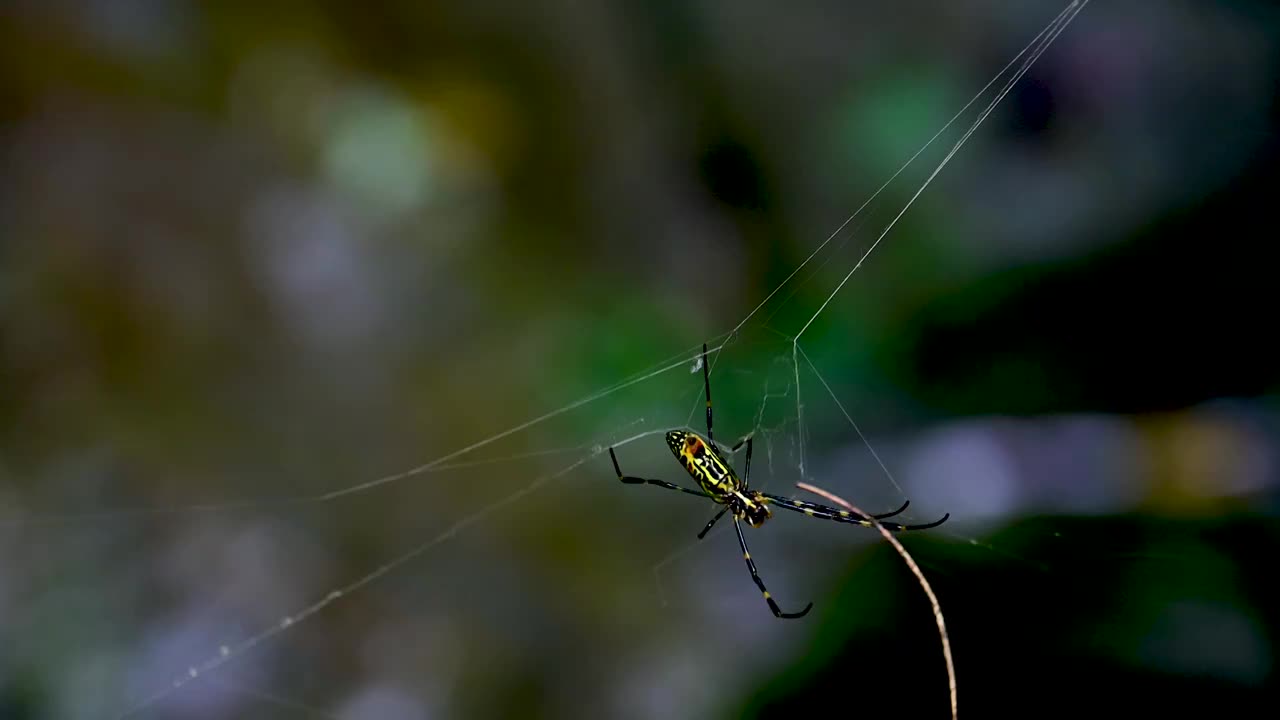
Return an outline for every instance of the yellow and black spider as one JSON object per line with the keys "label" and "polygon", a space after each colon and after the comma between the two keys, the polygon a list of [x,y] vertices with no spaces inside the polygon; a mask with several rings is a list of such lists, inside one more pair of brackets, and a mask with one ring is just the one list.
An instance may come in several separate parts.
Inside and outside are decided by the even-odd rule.
{"label": "yellow and black spider", "polygon": [[[712,407],[707,359],[707,347],[704,343],[702,358],[706,396],[706,415],[707,435],[705,439],[693,431],[675,430],[666,433],[666,443],[702,489],[696,491],[665,481],[623,475],[612,446],[609,450],[615,471],[620,481],[627,484],[649,484],[701,497],[706,497],[724,506],[706,525],[698,535],[701,540],[727,511],[732,511],[735,528],[749,572],[775,617],[787,619],[803,617],[812,609],[811,601],[802,611],[794,613],[783,612],[767,590],[750,555],[739,521],[744,519],[753,527],[759,527],[771,517],[770,504],[817,518],[874,527],[867,517],[836,508],[749,489],[749,481],[752,451],[752,438],[748,436],[736,444],[729,452],[734,454],[746,443],[746,455],[743,474],[740,478],[726,460],[713,438],[712,425]],[[935,522],[917,525],[904,525],[892,522],[880,523],[888,530],[895,531],[928,529],[939,526],[949,518],[949,513]],[[909,506],[909,501],[895,511],[872,517],[881,520],[901,514]]]}

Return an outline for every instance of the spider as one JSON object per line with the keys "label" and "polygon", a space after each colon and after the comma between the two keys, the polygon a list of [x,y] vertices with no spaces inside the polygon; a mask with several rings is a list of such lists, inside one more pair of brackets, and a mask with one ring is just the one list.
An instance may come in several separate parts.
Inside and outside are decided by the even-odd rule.
{"label": "spider", "polygon": [[[784,619],[793,619],[805,616],[813,607],[812,601],[800,612],[784,613],[766,588],[750,555],[740,521],[745,520],[751,527],[759,527],[771,517],[770,505],[802,513],[810,517],[873,527],[873,523],[867,517],[836,508],[750,489],[749,482],[752,452],[752,439],[749,434],[730,449],[729,454],[736,453],[745,443],[746,452],[743,476],[739,477],[713,439],[713,419],[706,343],[701,355],[706,399],[706,439],[693,431],[675,430],[666,433],[667,445],[702,489],[693,490],[662,480],[627,476],[622,473],[613,446],[608,450],[618,479],[625,484],[649,484],[709,499],[724,506],[697,535],[700,541],[726,512],[732,511],[735,529],[748,570],[774,616]],[[930,529],[939,526],[949,518],[949,513],[929,524],[907,525],[891,522],[880,523],[887,529],[894,531]],[[908,507],[909,501],[893,512],[873,516],[877,521],[898,515]]]}

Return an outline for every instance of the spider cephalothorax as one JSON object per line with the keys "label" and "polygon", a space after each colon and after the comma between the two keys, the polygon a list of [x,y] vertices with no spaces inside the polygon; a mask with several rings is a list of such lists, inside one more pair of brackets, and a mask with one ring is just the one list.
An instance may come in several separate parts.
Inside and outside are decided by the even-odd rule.
{"label": "spider cephalothorax", "polygon": [[767,506],[768,501],[761,492],[753,491],[746,492],[747,501],[739,501],[735,510],[735,515],[745,520],[753,527],[759,527],[772,517],[771,512]]}

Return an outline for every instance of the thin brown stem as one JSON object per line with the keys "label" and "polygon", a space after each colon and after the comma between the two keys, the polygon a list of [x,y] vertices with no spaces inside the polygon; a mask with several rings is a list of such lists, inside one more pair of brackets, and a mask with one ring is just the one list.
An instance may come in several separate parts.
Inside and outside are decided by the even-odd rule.
{"label": "thin brown stem", "polygon": [[847,501],[823,489],[802,482],[797,484],[798,488],[813,493],[868,519],[900,555],[916,578],[929,599],[941,640],[949,681],[951,714],[952,720],[958,720],[957,683],[950,644],[941,607],[930,585],[918,565],[893,534],[874,518]]}

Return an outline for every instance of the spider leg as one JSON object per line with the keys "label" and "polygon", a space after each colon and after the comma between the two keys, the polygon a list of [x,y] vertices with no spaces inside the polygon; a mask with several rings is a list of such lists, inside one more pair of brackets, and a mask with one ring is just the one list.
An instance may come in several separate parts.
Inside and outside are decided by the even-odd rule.
{"label": "spider leg", "polygon": [[874,518],[880,520],[896,516],[905,511],[910,506],[910,501],[906,500],[899,508],[894,511],[887,513],[873,515]]}
{"label": "spider leg", "polygon": [[704,372],[704,381],[706,400],[706,413],[707,435],[709,441],[714,445],[714,441],[712,429],[713,419],[711,394],[709,382],[709,366],[707,360],[707,346],[704,341],[702,355],[702,365]]}
{"label": "spider leg", "polygon": [[671,490],[674,490],[704,498],[709,498],[706,494],[700,491],[691,490],[663,480],[642,478],[633,476],[624,476],[621,471],[613,448],[611,447],[609,452],[616,473],[619,480],[626,484],[649,484]]}
{"label": "spider leg", "polygon": [[771,596],[759,575],[756,567],[751,557],[737,516],[735,515],[734,524],[746,564],[753,580],[762,593],[770,609],[776,617],[784,619],[793,619],[803,617],[812,609],[812,602],[806,605],[804,609],[795,613],[785,613]]}
{"label": "spider leg", "polygon": [[723,456],[730,456],[734,455],[753,437],[754,433],[743,436],[731,447],[719,442],[716,443],[716,448]]}
{"label": "spider leg", "polygon": [[[802,513],[808,516],[840,522],[860,525],[864,527],[874,527],[873,523],[865,517],[851,512],[823,505],[805,502],[800,500],[763,493],[771,502],[779,507]],[[927,524],[906,525],[893,522],[886,522],[880,523],[887,529],[893,531],[922,530],[936,527],[944,523],[949,517],[949,513],[938,520]],[[884,516],[873,516],[877,519],[898,514],[906,507]]]}
{"label": "spider leg", "polygon": [[725,513],[730,508],[727,505],[719,511],[706,525],[703,530],[699,533],[697,537],[699,540],[703,539],[716,523]]}

